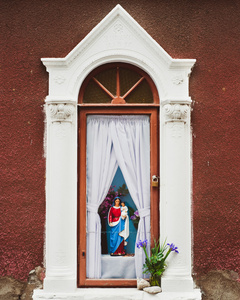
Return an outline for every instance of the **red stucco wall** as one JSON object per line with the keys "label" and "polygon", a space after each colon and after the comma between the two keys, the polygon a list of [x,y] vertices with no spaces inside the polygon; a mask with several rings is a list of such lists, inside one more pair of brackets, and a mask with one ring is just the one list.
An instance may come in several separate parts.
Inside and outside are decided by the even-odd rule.
{"label": "red stucco wall", "polygon": [[40,57],[65,57],[84,37],[119,2],[143,28],[174,58],[196,58],[197,62],[193,70],[190,81],[190,94],[193,100],[192,124],[193,130],[193,252],[194,263],[193,272],[198,276],[212,269],[230,269],[240,272],[239,259],[240,240],[239,229],[239,146],[240,129],[238,116],[239,112],[240,87],[239,74],[240,2],[231,0],[208,1],[178,0],[167,1],[163,0],[148,1],[140,0],[125,1],[97,0],[88,1],[70,0],[32,1],[16,0],[0,1],[1,37],[1,107],[0,111],[1,123],[1,167],[0,178],[1,190],[0,275],[11,275],[20,279],[26,279],[29,271],[43,262],[45,210],[45,166],[43,138],[44,134],[44,121],[43,106],[48,86],[48,75],[40,61]]}

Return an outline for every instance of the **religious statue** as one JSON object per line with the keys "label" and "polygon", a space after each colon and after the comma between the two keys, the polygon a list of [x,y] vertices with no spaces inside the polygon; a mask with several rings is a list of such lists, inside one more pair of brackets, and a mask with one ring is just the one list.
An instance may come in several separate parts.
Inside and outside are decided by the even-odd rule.
{"label": "religious statue", "polygon": [[116,197],[113,204],[109,210],[108,215],[108,223],[110,227],[110,255],[114,256],[117,255],[125,255],[126,253],[125,248],[129,234],[129,227],[128,208],[126,207],[124,202],[118,197]]}

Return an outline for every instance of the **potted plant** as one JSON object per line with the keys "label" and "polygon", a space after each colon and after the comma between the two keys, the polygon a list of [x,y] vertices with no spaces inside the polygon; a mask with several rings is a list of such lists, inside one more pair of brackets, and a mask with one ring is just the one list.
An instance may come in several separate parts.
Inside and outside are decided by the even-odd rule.
{"label": "potted plant", "polygon": [[147,246],[148,241],[147,240],[141,241],[140,239],[137,243],[137,248],[143,248],[146,257],[145,259],[145,263],[143,266],[143,273],[146,274],[150,274],[150,278],[149,281],[151,286],[160,286],[161,282],[161,276],[165,270],[167,266],[166,264],[166,260],[170,253],[172,252],[179,253],[178,248],[173,243],[171,244],[167,243],[166,245],[166,240],[164,241],[162,245],[160,245],[160,241],[154,241],[154,246],[151,250],[151,256],[148,256],[146,248]]}

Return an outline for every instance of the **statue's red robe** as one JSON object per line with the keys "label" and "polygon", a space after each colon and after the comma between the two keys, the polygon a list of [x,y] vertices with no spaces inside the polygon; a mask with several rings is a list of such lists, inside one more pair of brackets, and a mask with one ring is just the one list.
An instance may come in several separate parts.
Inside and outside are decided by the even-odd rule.
{"label": "statue's red robe", "polygon": [[[111,223],[118,222],[121,216],[121,208],[119,207],[114,206],[110,208],[108,216],[108,220],[109,224]],[[117,247],[117,249],[113,252],[111,254],[115,255],[124,254],[124,240],[119,235],[118,241],[122,240],[121,241]],[[110,248],[114,248],[112,247],[111,246],[111,240],[110,242]],[[114,243],[115,245],[115,240]],[[109,251],[111,252],[111,250]]]}

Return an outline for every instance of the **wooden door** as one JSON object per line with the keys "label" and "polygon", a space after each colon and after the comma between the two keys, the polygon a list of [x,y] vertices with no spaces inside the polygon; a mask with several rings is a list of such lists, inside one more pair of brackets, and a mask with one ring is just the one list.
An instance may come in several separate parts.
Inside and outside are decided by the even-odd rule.
{"label": "wooden door", "polygon": [[[78,286],[94,286],[115,287],[120,286],[125,287],[136,286],[136,279],[90,279],[86,278],[86,197],[86,150],[87,116],[92,114],[96,115],[100,114],[109,115],[148,115],[150,119],[150,181],[153,175],[159,176],[159,119],[158,121],[159,114],[159,110],[158,106],[152,106],[148,107],[144,106],[124,107],[105,107],[83,106],[79,107],[78,117],[79,121],[78,140],[79,138],[78,157]],[[151,241],[159,238],[159,191],[158,187],[152,187],[151,181],[150,183],[151,191],[151,204],[150,208],[151,230]]]}

